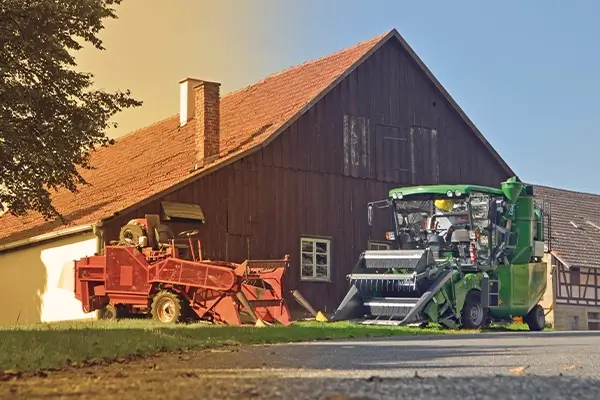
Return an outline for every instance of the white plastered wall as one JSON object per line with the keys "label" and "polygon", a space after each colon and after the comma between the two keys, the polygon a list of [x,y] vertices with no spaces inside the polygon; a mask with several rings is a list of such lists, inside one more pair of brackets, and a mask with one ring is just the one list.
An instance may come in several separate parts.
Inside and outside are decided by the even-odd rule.
{"label": "white plastered wall", "polygon": [[81,303],[74,298],[74,260],[95,254],[97,242],[96,236],[91,232],[46,241],[38,244],[14,249],[0,253],[0,325],[84,319],[95,319],[95,313],[84,313],[81,307]]}
{"label": "white plastered wall", "polygon": [[554,277],[552,271],[551,256],[549,253],[545,253],[543,258],[543,262],[545,262],[547,267],[547,287],[544,295],[540,303],[543,307],[546,314],[546,322],[551,324],[554,326],[555,301],[554,290],[554,283],[553,281]]}

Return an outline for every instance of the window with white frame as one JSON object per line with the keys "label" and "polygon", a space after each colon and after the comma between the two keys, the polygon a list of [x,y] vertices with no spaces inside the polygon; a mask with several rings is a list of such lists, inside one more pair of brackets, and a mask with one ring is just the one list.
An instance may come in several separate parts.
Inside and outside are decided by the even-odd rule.
{"label": "window with white frame", "polygon": [[389,250],[391,247],[390,243],[378,241],[369,241],[368,244],[368,250]]}
{"label": "window with white frame", "polygon": [[324,280],[328,281],[330,278],[330,267],[331,263],[330,258],[330,251],[331,241],[327,239],[319,238],[301,237],[301,280]]}

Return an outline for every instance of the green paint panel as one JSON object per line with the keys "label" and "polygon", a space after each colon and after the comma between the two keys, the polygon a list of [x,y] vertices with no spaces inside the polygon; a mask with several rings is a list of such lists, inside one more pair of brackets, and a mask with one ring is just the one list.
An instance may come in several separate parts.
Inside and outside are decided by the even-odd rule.
{"label": "green paint panel", "polygon": [[471,290],[481,290],[481,279],[483,275],[482,273],[468,273],[462,279],[459,272],[455,271],[453,274],[452,279],[446,284],[445,289],[455,306],[457,310],[462,310],[467,293]]}
{"label": "green paint panel", "polygon": [[515,203],[521,193],[524,186],[521,182],[517,182],[514,177],[506,181],[501,183],[502,191],[506,197],[511,203]]}
{"label": "green paint panel", "polygon": [[546,289],[547,281],[547,267],[546,263],[540,262],[541,263],[518,264],[514,264],[510,266],[501,266],[496,270],[499,280],[500,306],[489,309],[494,318],[509,318],[526,315],[541,299]]}
{"label": "green paint panel", "polygon": [[512,258],[511,262],[515,264],[520,264],[530,262],[532,254],[533,237],[537,224],[533,211],[534,211],[534,198],[531,196],[522,196],[517,202],[516,206],[514,223],[518,232],[518,240],[514,255]]}

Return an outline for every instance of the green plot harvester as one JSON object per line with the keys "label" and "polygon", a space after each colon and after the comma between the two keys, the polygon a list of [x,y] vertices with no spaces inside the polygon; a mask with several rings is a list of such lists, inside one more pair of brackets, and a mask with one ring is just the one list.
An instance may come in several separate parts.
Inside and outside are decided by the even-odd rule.
{"label": "green plot harvester", "polygon": [[544,207],[536,207],[532,188],[512,178],[501,183],[501,188],[467,185],[437,185],[397,188],[390,190],[388,199],[368,204],[368,223],[372,227],[374,208],[391,209],[395,230],[386,233],[386,239],[394,244],[392,249],[364,251],[349,278],[350,289],[334,314],[331,320],[356,320],[366,324],[388,324],[397,325],[437,323],[448,328],[478,329],[496,321],[507,322],[516,317],[522,317],[532,331],[543,330],[545,325],[545,314],[540,302],[547,287],[547,266],[542,260],[544,255]]}

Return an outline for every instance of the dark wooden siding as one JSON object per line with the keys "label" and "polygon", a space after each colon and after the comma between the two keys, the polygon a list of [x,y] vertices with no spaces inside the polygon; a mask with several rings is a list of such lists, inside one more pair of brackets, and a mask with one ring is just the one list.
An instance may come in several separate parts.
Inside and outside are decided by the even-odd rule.
{"label": "dark wooden siding", "polygon": [[405,54],[400,45],[392,41],[386,44],[329,94],[284,134],[263,151],[262,162],[266,165],[316,172],[332,173],[358,178],[405,184],[434,182],[453,183],[459,182],[496,185],[508,176],[466,124],[416,66],[415,62]]}
{"label": "dark wooden siding", "polygon": [[[345,275],[350,272],[369,239],[366,208],[368,201],[386,198],[389,188],[400,185],[462,182],[496,186],[508,176],[470,130],[397,43],[389,42],[384,46],[274,141],[263,149],[192,184],[167,196],[167,200],[194,202],[202,205],[208,223],[200,231],[206,257],[241,261],[248,257],[257,258],[291,256],[292,269],[286,283],[286,290],[297,288],[318,309],[332,312],[347,290]],[[331,239],[331,282],[300,282],[300,240],[301,236],[324,237]],[[116,237],[120,226],[131,218],[160,210],[159,201],[110,222],[107,240]],[[390,224],[386,215],[380,213],[373,229],[373,239],[382,239]]]}

